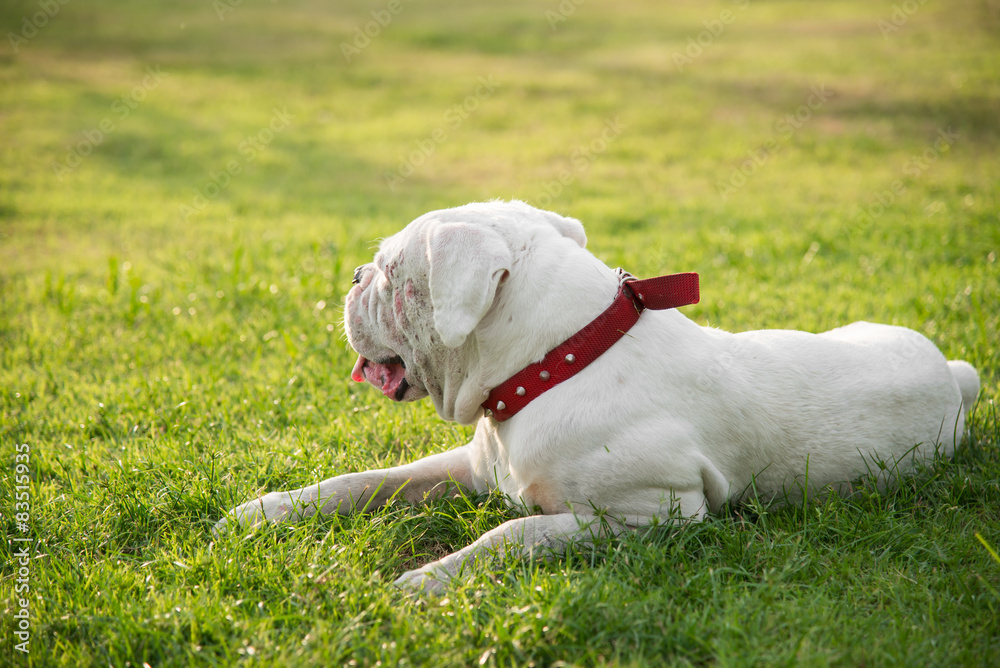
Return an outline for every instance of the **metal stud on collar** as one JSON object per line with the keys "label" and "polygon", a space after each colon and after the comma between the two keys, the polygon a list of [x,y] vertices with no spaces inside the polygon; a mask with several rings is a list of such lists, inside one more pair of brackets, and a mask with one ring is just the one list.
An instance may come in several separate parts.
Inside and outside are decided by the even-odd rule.
{"label": "metal stud on collar", "polygon": [[526,392],[525,388],[521,386],[517,386],[515,393],[519,396],[525,396]]}
{"label": "metal stud on collar", "polygon": [[497,404],[497,410],[502,411],[506,409],[506,405],[503,401],[499,401]]}
{"label": "metal stud on collar", "polygon": [[542,371],[539,375],[540,379],[543,381],[548,381],[550,378],[550,373],[547,371]]}
{"label": "metal stud on collar", "polygon": [[564,358],[566,362],[570,364],[575,363],[576,359],[575,355],[571,354],[567,354]]}

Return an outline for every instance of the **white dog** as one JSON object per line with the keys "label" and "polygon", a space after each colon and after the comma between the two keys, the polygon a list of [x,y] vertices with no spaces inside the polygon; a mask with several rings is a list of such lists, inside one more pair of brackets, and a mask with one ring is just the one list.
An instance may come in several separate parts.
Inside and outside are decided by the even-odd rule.
{"label": "white dog", "polygon": [[481,203],[428,213],[383,242],[373,262],[358,268],[346,303],[345,326],[349,342],[360,356],[351,376],[369,381],[396,402],[431,397],[441,418],[478,426],[471,444],[394,468],[342,475],[299,490],[269,494],[231,510],[227,520],[245,525],[379,506],[396,494],[415,503],[458,493],[499,488],[513,504],[535,514],[511,520],[461,550],[400,577],[400,585],[436,590],[468,564],[506,546],[526,555],[541,548],[558,553],[567,542],[657,522],[694,520],[752,492],[766,500],[849,488],[849,481],[872,471],[894,474],[939,451],[951,453],[963,434],[965,415],[979,391],[976,369],[964,362],[950,362],[923,336],[909,329],[861,322],[820,334],[772,330],[734,334],[699,326],[671,307],[698,301],[691,275],[641,282],[607,267],[585,249],[586,237],[580,222],[516,202]]}

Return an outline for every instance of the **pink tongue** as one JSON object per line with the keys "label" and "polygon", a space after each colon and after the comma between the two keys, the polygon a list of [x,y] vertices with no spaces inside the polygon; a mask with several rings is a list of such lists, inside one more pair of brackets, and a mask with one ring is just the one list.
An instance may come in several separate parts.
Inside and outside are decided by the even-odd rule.
{"label": "pink tongue", "polygon": [[380,388],[384,395],[393,399],[404,378],[406,369],[400,364],[379,364],[360,356],[352,371],[351,378],[358,383],[366,380],[376,387]]}
{"label": "pink tongue", "polygon": [[356,382],[363,382],[366,380],[362,370],[367,360],[363,356],[360,355],[351,373],[351,378]]}

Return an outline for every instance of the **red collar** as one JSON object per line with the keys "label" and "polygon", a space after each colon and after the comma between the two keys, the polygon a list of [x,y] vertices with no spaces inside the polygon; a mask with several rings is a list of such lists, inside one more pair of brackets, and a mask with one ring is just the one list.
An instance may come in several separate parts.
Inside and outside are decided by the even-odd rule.
{"label": "red collar", "polygon": [[699,299],[699,278],[697,273],[683,273],[639,280],[619,268],[619,291],[610,307],[585,327],[551,351],[539,362],[531,364],[492,390],[482,406],[499,422],[511,417],[544,392],[575,375],[609,349],[637,322],[643,309],[661,310],[698,303]]}

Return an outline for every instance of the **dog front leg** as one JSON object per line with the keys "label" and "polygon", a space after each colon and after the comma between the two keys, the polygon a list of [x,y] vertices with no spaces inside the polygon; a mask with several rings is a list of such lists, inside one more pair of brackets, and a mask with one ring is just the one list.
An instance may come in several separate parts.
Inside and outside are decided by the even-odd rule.
{"label": "dog front leg", "polygon": [[611,519],[563,513],[552,515],[537,515],[511,520],[484,534],[469,546],[415,570],[406,572],[394,582],[397,586],[429,593],[440,593],[449,581],[470,568],[505,550],[523,557],[556,557],[562,555],[570,542],[587,545],[598,539],[616,535],[627,529],[626,525]]}
{"label": "dog front leg", "polygon": [[460,494],[464,490],[476,490],[470,456],[470,445],[446,452],[430,456],[405,465],[384,469],[340,475],[301,489],[283,492],[273,492],[233,508],[214,527],[215,532],[223,531],[230,523],[241,526],[254,526],[267,521],[295,521],[313,515],[318,511],[324,514],[338,513],[342,515],[379,507],[395,496],[417,503]]}

